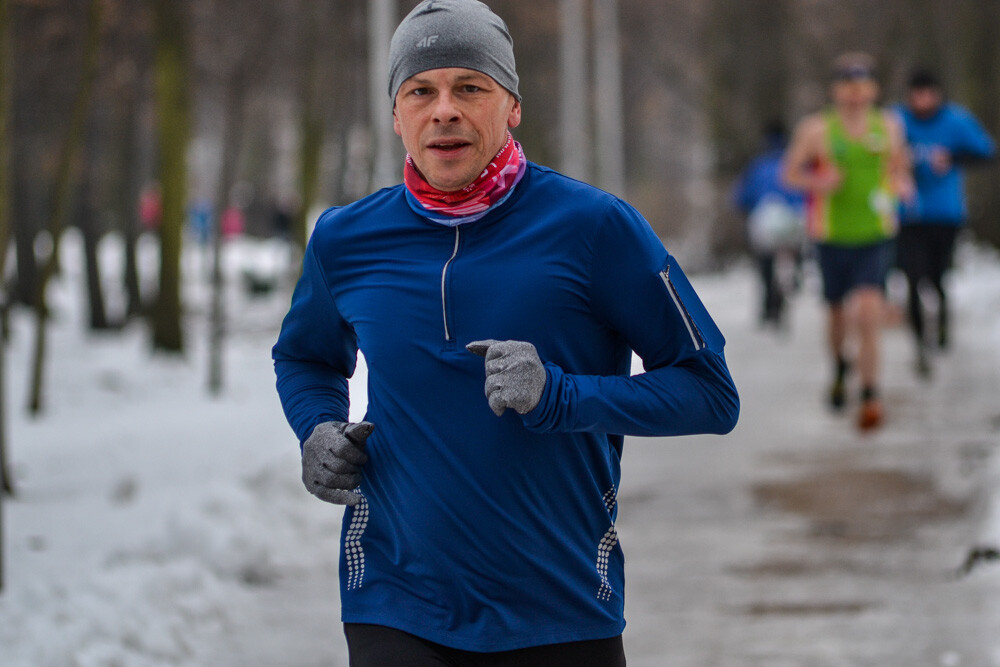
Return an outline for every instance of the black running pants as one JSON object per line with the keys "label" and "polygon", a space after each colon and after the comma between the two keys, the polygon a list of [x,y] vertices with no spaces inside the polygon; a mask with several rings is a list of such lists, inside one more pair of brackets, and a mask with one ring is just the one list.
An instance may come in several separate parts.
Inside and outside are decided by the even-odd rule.
{"label": "black running pants", "polygon": [[350,656],[350,667],[625,667],[626,663],[621,635],[608,639],[552,644],[494,653],[480,653],[449,648],[393,628],[377,625],[345,623],[344,628]]}

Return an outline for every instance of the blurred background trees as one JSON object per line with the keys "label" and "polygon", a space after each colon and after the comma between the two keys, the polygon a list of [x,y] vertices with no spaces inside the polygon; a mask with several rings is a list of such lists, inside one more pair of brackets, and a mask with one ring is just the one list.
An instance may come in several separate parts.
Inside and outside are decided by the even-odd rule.
{"label": "blurred background trees", "polygon": [[[114,328],[139,315],[148,318],[155,348],[183,350],[180,248],[192,239],[208,244],[214,236],[194,228],[198,219],[217,225],[227,207],[238,206],[248,235],[284,237],[301,249],[319,207],[349,202],[400,178],[403,153],[397,138],[387,133],[391,106],[384,90],[385,43],[395,25],[417,0],[98,0],[102,11],[95,75],[79,147],[69,168],[69,200],[57,224],[81,230],[92,272],[88,294],[92,328]],[[971,108],[995,135],[1000,134],[1000,4],[973,0],[661,0],[491,0],[513,33],[525,109],[517,134],[531,160],[576,173],[630,199],[691,269],[718,267],[743,250],[742,226],[728,202],[731,181],[757,150],[762,125],[777,117],[789,124],[825,104],[829,62],[843,50],[865,49],[878,58],[886,103],[899,99],[910,70],[920,64],[937,70],[952,97]],[[49,225],[70,116],[84,74],[89,0],[8,0],[3,20],[10,40],[4,144],[10,167],[5,174],[11,249],[5,272],[7,302],[34,304],[53,240]],[[973,228],[980,237],[1000,246],[1000,169],[991,165],[971,174]],[[119,282],[124,298],[107,305],[95,249],[110,231],[123,240],[127,251]],[[152,268],[137,260],[137,244],[145,234],[159,239],[159,264]]]}
{"label": "blurred background trees", "polygon": [[[117,331],[134,320],[147,327],[152,348],[179,354],[186,348],[182,250],[196,245],[213,258],[205,277],[212,286],[209,387],[221,390],[225,314],[218,252],[226,232],[287,240],[290,276],[320,207],[350,202],[401,178],[403,149],[391,130],[391,105],[386,93],[387,42],[396,24],[418,1],[414,0],[0,0],[0,334],[6,339],[11,308],[34,308],[38,325],[31,409],[41,411],[46,318],[45,285],[59,273],[61,231],[72,228],[82,235],[90,329]],[[774,119],[793,122],[825,104],[830,61],[843,50],[868,50],[879,62],[885,104],[900,100],[909,72],[919,65],[935,69],[953,99],[970,107],[996,138],[1000,133],[1000,1],[966,0],[486,0],[507,22],[514,37],[525,114],[516,134],[530,159],[586,179],[632,201],[690,270],[719,268],[744,251],[742,222],[729,204],[730,187],[759,146],[761,129]],[[970,172],[971,225],[977,237],[1000,248],[1000,164]],[[0,346],[0,497],[13,491],[6,454],[4,354]],[[111,234],[123,248],[120,275],[104,276],[99,258],[102,241]],[[226,230],[226,219],[239,219],[238,228]],[[156,254],[141,252],[152,239]],[[0,587],[3,548],[0,528]]]}
{"label": "blurred background trees", "polygon": [[[90,329],[116,331],[134,322],[147,328],[152,349],[183,354],[186,344],[184,278],[210,283],[209,388],[221,391],[226,317],[219,250],[227,233],[282,239],[289,246],[287,276],[293,278],[312,223],[323,206],[344,204],[401,179],[403,148],[391,131],[391,105],[386,92],[388,39],[413,0],[0,0],[0,332],[5,341],[11,308],[34,308],[37,326],[30,410],[42,411],[48,281],[59,274],[59,237],[70,227],[81,235],[87,280],[86,307]],[[910,71],[919,65],[935,69],[953,99],[970,107],[996,138],[1000,132],[1000,2],[955,0],[488,0],[513,33],[525,114],[516,134],[530,159],[586,179],[633,202],[689,271],[717,269],[744,252],[743,223],[730,204],[732,182],[759,148],[762,127],[776,119],[788,125],[825,104],[830,61],[843,50],[868,50],[879,62],[885,104],[900,100]],[[978,238],[1000,247],[1000,164],[970,172],[971,226]],[[14,492],[6,455],[3,351],[0,347],[0,496]],[[102,274],[101,243],[110,236],[122,250],[118,275]],[[183,276],[205,266],[182,261],[191,247],[211,258],[211,271]],[[249,290],[271,290],[267,277],[247,276]]]}

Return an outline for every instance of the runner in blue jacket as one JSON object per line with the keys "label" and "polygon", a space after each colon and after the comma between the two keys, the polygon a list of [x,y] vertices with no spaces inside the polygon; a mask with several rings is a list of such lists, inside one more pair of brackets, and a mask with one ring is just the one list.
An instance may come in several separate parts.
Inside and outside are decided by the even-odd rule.
{"label": "runner in blue jacket", "polygon": [[805,238],[805,199],[804,194],[785,185],[781,176],[783,160],[789,136],[782,120],[771,120],[763,130],[764,150],[753,158],[741,174],[733,190],[733,202],[745,219],[748,246],[757,262],[762,291],[760,324],[772,324],[780,328],[785,320],[787,298],[799,282]]}
{"label": "runner in blue jacket", "polygon": [[911,148],[917,196],[900,210],[901,227],[897,242],[897,263],[906,275],[909,289],[908,300],[909,321],[917,342],[917,372],[925,377],[930,373],[923,309],[920,296],[920,284],[927,282],[938,294],[937,344],[944,349],[948,343],[949,323],[946,293],[943,278],[952,263],[956,236],[966,224],[968,215],[964,179],[964,167],[995,158],[995,143],[970,111],[959,105],[945,100],[941,84],[931,72],[919,69],[911,77],[905,104],[896,107],[905,125],[907,140]]}
{"label": "runner in blue jacket", "polygon": [[[676,262],[634,207],[609,194],[527,161],[508,131],[520,121],[520,100],[506,25],[480,2],[438,0],[419,4],[397,29],[390,57],[395,126],[409,152],[404,183],[322,214],[306,250],[301,277],[273,353],[281,404],[303,448],[303,480],[323,500],[349,505],[343,523],[340,576],[342,612],[352,665],[419,665],[460,658],[472,664],[623,665],[624,558],[615,529],[624,435],[653,436],[729,432],[738,418],[738,396],[723,355],[724,339]],[[360,349],[368,366],[368,409],[364,423],[348,424],[348,384]],[[632,351],[642,359],[645,372],[630,377]]]}

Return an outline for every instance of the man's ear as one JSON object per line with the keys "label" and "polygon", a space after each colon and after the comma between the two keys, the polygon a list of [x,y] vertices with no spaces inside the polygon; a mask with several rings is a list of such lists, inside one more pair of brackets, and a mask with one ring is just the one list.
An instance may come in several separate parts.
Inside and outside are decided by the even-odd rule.
{"label": "man's ear", "polygon": [[393,127],[394,131],[397,135],[401,137],[401,130],[398,117],[397,118],[395,103],[392,110],[393,122]]}
{"label": "man's ear", "polygon": [[515,128],[521,123],[521,103],[514,98],[512,107],[508,116],[507,123],[508,128],[511,129]]}

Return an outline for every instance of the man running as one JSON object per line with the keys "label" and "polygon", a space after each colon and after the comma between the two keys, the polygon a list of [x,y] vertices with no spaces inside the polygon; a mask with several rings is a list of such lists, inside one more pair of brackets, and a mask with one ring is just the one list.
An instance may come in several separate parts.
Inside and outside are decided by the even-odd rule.
{"label": "man running", "polygon": [[906,137],[911,148],[916,195],[913,201],[901,208],[901,224],[897,245],[897,263],[906,276],[908,284],[908,317],[916,342],[916,370],[922,377],[929,377],[931,370],[928,355],[928,345],[920,287],[927,283],[938,294],[937,347],[944,349],[949,343],[948,300],[943,279],[952,262],[956,238],[968,220],[964,183],[964,167],[994,159],[995,143],[968,109],[946,100],[939,79],[930,71],[921,69],[911,74],[905,103],[897,107],[904,122]]}
{"label": "man running", "polygon": [[[724,339],[677,263],[634,207],[611,195],[530,162],[510,133],[521,121],[521,102],[510,34],[504,22],[484,4],[470,0],[423,1],[399,24],[391,43],[389,92],[396,131],[408,152],[403,183],[322,214],[306,250],[303,271],[273,353],[281,403],[302,447],[303,480],[308,490],[326,502],[348,505],[343,522],[340,572],[342,616],[352,666],[489,665],[607,667],[624,665],[624,559],[615,527],[624,437],[729,432],[735,425],[740,403],[723,354]],[[360,348],[368,365],[368,410],[364,422],[348,423],[348,382]],[[629,376],[633,350],[643,361],[645,373]]]}
{"label": "man running", "polygon": [[855,366],[861,383],[860,406],[856,423],[864,431],[882,424],[885,413],[879,395],[879,338],[886,306],[884,295],[886,278],[892,262],[898,198],[910,199],[913,188],[909,172],[902,127],[896,115],[875,107],[879,92],[873,59],[865,53],[844,53],[833,62],[832,107],[802,119],[796,129],[784,163],[784,181],[807,192],[808,231],[816,244],[817,257],[823,280],[823,294],[828,307],[828,342],[835,373],[828,398],[835,409],[841,409],[846,403],[846,380],[848,369]]}

